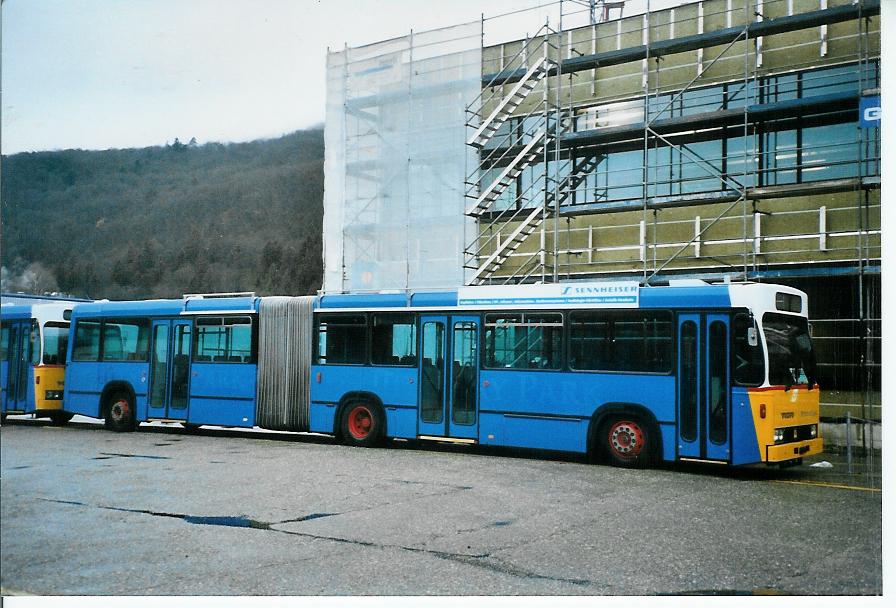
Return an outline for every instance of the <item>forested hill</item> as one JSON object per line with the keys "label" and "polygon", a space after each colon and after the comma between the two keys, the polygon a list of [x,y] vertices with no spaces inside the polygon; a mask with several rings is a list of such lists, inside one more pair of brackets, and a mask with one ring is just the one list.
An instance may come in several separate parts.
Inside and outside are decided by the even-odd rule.
{"label": "forested hill", "polygon": [[308,294],[319,288],[322,276],[321,245],[323,178],[323,131],[317,129],[293,133],[277,139],[234,144],[173,144],[162,147],[100,151],[73,150],[16,154],[2,158],[2,245],[3,291],[62,292],[96,298],[180,297],[184,293],[238,291],[292,295]]}

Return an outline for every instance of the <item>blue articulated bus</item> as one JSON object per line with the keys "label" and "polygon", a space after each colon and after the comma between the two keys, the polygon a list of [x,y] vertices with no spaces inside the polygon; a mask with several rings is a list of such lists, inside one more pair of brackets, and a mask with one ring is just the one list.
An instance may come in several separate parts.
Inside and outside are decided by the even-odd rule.
{"label": "blue articulated bus", "polygon": [[182,300],[88,304],[74,309],[65,410],[103,418],[113,430],[129,430],[146,420],[329,433],[350,445],[373,446],[388,438],[421,439],[594,454],[619,466],[642,466],[664,461],[694,459],[734,465],[791,462],[820,452],[818,397],[805,294],[789,287],[763,284],[711,284],[683,280],[660,288],[623,282],[471,287],[448,291],[326,295],[298,298],[186,297]]}

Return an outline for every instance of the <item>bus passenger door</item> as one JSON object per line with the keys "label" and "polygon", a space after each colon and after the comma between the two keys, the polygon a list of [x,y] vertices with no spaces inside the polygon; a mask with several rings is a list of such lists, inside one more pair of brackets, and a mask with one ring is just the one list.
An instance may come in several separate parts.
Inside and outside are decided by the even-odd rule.
{"label": "bus passenger door", "polygon": [[726,461],[730,459],[730,390],[728,340],[728,315],[710,314],[680,314],[678,324],[678,457]]}
{"label": "bus passenger door", "polygon": [[418,418],[418,435],[472,439],[478,438],[478,318],[467,316],[422,316],[421,320],[418,392],[419,411]]}
{"label": "bus passenger door", "polygon": [[8,365],[5,381],[5,400],[3,412],[12,411],[27,412],[27,397],[31,374],[29,374],[31,354],[31,322],[20,322],[10,324],[8,350]]}
{"label": "bus passenger door", "polygon": [[706,356],[705,371],[706,382],[705,401],[705,415],[703,419],[706,430],[706,459],[728,461],[730,457],[730,383],[729,370],[730,366],[729,339],[729,319],[728,315],[707,314],[705,324],[706,328],[705,347]]}
{"label": "bus passenger door", "polygon": [[150,378],[148,398],[148,418],[157,418],[175,420],[187,420],[188,395],[190,371],[191,322],[180,320],[152,321],[152,353],[150,367]]}

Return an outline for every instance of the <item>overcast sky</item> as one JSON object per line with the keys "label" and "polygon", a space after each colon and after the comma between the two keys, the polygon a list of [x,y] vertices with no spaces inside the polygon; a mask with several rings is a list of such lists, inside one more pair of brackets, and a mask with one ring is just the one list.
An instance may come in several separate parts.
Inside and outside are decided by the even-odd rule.
{"label": "overcast sky", "polygon": [[[542,0],[140,0],[2,0],[2,153],[73,148],[98,149],[159,145],[175,140],[240,141],[277,136],[323,122],[326,49],[366,44],[418,31],[477,20],[483,11],[489,16],[543,4]],[[508,30],[518,29],[509,39],[537,30],[545,18],[543,9],[491,21]],[[629,0],[625,14],[633,14],[647,0]],[[681,0],[651,0],[652,7],[676,3]]]}

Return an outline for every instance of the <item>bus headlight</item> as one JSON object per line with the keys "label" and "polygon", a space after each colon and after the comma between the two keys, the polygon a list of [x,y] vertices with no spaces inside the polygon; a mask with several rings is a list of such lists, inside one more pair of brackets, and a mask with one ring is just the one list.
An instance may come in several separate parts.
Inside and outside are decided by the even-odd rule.
{"label": "bus headlight", "polygon": [[812,439],[816,438],[818,433],[818,429],[816,424],[813,424],[808,426],[808,434],[810,439]]}
{"label": "bus headlight", "polygon": [[782,429],[774,429],[774,435],[773,439],[775,443],[778,443],[783,441],[784,437],[784,430]]}
{"label": "bus headlight", "polygon": [[63,391],[55,390],[46,390],[45,393],[45,400],[63,400]]}

